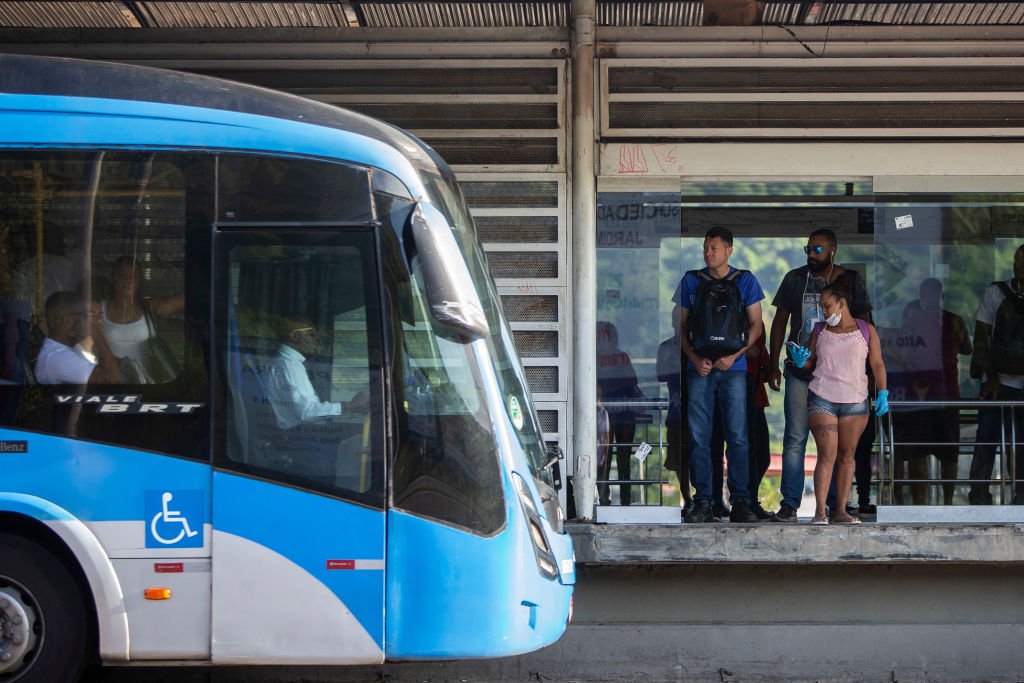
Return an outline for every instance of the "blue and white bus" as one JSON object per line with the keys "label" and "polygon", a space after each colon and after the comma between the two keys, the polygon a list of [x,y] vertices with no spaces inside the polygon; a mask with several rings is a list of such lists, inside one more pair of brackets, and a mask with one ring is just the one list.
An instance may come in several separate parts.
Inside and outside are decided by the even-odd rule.
{"label": "blue and white bus", "polygon": [[113,663],[198,661],[216,664],[367,664],[401,660],[494,657],[526,652],[556,641],[569,619],[575,562],[554,487],[552,463],[462,195],[444,161],[413,136],[367,117],[292,96],[198,76],[131,66],[47,58],[0,56],[0,341],[0,682],[73,680],[86,661]]}

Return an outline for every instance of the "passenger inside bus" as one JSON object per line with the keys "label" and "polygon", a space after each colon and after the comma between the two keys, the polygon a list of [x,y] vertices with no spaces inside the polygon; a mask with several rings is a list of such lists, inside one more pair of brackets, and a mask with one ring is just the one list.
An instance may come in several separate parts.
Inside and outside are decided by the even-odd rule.
{"label": "passenger inside bus", "polygon": [[[115,384],[123,381],[118,361],[102,334],[102,321],[93,314],[93,309],[81,296],[71,292],[58,291],[49,296],[46,303],[46,317],[49,336],[44,340],[35,365],[36,380],[42,384]],[[93,352],[86,351],[81,342],[91,339]]]}
{"label": "passenger inside bus", "polygon": [[182,313],[185,305],[185,295],[181,293],[172,296],[143,298],[141,291],[142,273],[136,256],[122,255],[115,261],[111,270],[110,297],[102,302],[101,309],[103,335],[124,368],[126,380],[142,384],[171,382],[179,372],[176,359],[158,335],[157,320]]}
{"label": "passenger inside bus", "polygon": [[269,400],[279,428],[289,429],[298,425],[329,417],[352,413],[365,414],[368,409],[368,398],[366,392],[359,392],[347,403],[320,400],[308,376],[305,364],[307,356],[320,353],[321,347],[321,335],[315,324],[306,316],[293,316],[280,319],[278,325],[279,346],[275,356],[267,364],[264,370],[264,380]]}

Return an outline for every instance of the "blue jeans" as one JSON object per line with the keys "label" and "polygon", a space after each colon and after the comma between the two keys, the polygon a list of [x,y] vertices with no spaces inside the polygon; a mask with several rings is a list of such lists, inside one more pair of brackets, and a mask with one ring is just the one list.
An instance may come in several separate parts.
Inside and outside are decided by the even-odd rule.
{"label": "blue jeans", "polygon": [[708,376],[702,377],[692,368],[688,368],[689,393],[688,404],[688,418],[691,432],[692,446],[690,461],[691,480],[696,490],[695,499],[711,502],[714,498],[713,494],[711,452],[710,445],[716,403],[720,409],[727,447],[728,475],[728,485],[731,503],[750,502],[750,493],[748,489],[749,467],[748,427],[747,422],[747,384],[745,372],[712,370]]}
{"label": "blue jeans", "polygon": [[781,482],[780,489],[783,503],[799,510],[805,483],[805,451],[809,433],[808,412],[808,382],[795,377],[788,373],[785,379],[785,390],[784,405],[785,427],[783,443]]}
{"label": "blue jeans", "polygon": [[[976,441],[984,443],[998,443],[1002,436],[1002,411],[998,408],[981,408],[979,411]],[[992,477],[997,445],[976,445],[970,468],[970,479],[988,479]],[[992,504],[992,497],[989,484],[971,484],[969,499],[970,504]],[[1000,384],[994,400],[1024,400],[1024,391]],[[1019,445],[1016,466],[1016,475],[1019,483],[1024,477],[1024,458]],[[1024,411],[1016,408],[1017,436],[1019,441],[1024,430]],[[1008,440],[1011,432],[1011,426],[1009,422],[1009,411],[1006,411],[1007,421],[1005,427]],[[1010,493],[1022,493],[1018,482],[1018,491]]]}

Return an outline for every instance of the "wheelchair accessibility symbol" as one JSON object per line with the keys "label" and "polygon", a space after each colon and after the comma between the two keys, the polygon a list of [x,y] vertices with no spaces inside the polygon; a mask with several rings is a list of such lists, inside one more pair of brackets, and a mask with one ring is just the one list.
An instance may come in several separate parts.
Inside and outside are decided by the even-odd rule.
{"label": "wheelchair accessibility symbol", "polygon": [[202,490],[178,490],[176,491],[146,491],[146,548],[180,548],[203,547],[203,505]]}

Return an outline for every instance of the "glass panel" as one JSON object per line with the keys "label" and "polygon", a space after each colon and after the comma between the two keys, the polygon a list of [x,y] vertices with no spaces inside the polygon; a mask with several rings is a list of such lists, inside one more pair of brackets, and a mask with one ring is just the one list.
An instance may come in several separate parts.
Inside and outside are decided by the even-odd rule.
{"label": "glass panel", "polygon": [[[877,293],[877,322],[889,374],[890,397],[895,401],[957,402],[979,396],[985,381],[992,380],[984,395],[1001,400],[1020,400],[1024,374],[1024,320],[1006,314],[1016,297],[1007,297],[996,282],[1013,287],[1013,277],[1024,277],[1024,251],[1020,252],[1019,268],[1015,271],[1015,254],[1024,242],[1024,194],[879,194],[875,214]],[[1016,503],[1013,480],[1021,478],[1020,463],[1008,462],[1001,453],[1002,425],[999,409],[974,409],[969,403],[962,406],[894,406],[892,418],[895,444],[893,501],[898,504]],[[957,485],[956,480],[979,480],[970,485]],[[918,480],[946,480],[928,485]],[[1002,308],[1002,323],[994,325]],[[1007,419],[1007,437],[1013,436]]]}
{"label": "glass panel", "polygon": [[398,397],[397,446],[392,473],[393,506],[427,517],[444,521],[487,536],[504,527],[505,511],[497,447],[472,347],[453,331],[437,323],[429,311],[419,258],[411,258],[411,271],[404,269],[403,248],[395,242],[412,208],[411,202],[404,211],[397,205],[385,221],[400,229],[386,232],[385,262],[395,265],[386,284],[396,287],[391,327],[398,349],[392,364],[393,389]]}
{"label": "glass panel", "polygon": [[[432,201],[446,215],[475,283],[492,332],[490,337],[485,340],[497,377],[505,409],[516,429],[514,433],[524,451],[533,476],[550,487],[553,482],[552,473],[547,467],[546,445],[542,440],[540,427],[527,390],[527,379],[517,359],[513,337],[504,318],[500,314],[499,299],[485,267],[485,261],[467,207],[466,201],[451,175],[439,176],[425,174],[425,181]],[[548,383],[557,387],[558,376],[556,367],[553,380],[549,376]]]}
{"label": "glass panel", "polygon": [[372,378],[379,376],[379,312],[373,236],[368,232],[267,234],[225,237],[227,252],[227,290],[226,363],[228,382],[227,421],[227,458],[237,467],[279,480],[379,505],[383,491],[382,458],[371,420]]}
{"label": "glass panel", "polygon": [[[679,193],[600,193],[598,200],[598,323],[599,445],[601,503],[680,504],[679,477],[689,489],[688,459],[691,447],[686,408],[685,363],[672,322],[673,296],[684,272],[705,267],[702,247],[706,231],[717,225],[729,229],[735,238],[729,264],[752,272],[763,290],[762,312],[766,331],[771,329],[776,310],[771,303],[787,272],[808,264],[803,248],[811,231],[827,228],[839,235],[841,263],[866,278],[872,261],[873,200],[870,182],[858,178],[819,181],[683,182]],[[746,392],[756,421],[748,426],[759,471],[768,471],[757,493],[765,508],[775,510],[780,505],[779,480],[785,420],[782,395],[762,390],[768,368],[751,373]],[[724,488],[722,463],[725,448],[718,424],[710,441],[713,455],[712,491],[715,499]],[[800,467],[793,486],[813,513],[810,479]],[[768,346],[744,360],[753,368],[768,364]],[[807,448],[806,473],[813,469],[813,439]],[[618,484],[628,478],[645,482],[642,486]],[[636,377],[636,387],[629,388],[630,366]],[[645,444],[652,446],[652,453],[644,459]]]}
{"label": "glass panel", "polygon": [[372,219],[369,174],[364,168],[304,160],[234,155],[220,158],[218,172],[218,219],[223,222],[309,222],[366,223]]}
{"label": "glass panel", "polygon": [[[601,193],[598,198],[597,307],[598,458],[599,504],[679,504],[678,479],[668,468],[680,466],[676,451],[663,467],[667,453],[657,450],[644,459],[642,443],[655,447],[680,444],[680,439],[665,435],[663,425],[679,425],[679,341],[673,341],[671,297],[682,271],[680,199],[677,193]],[[650,482],[638,485],[619,485],[628,479]]]}
{"label": "glass panel", "polygon": [[[969,402],[983,389],[983,379],[995,377],[985,394],[1000,400],[1021,400],[1024,373],[1024,323],[1015,323],[1018,303],[996,285],[1024,275],[1024,196],[1004,193],[874,194],[869,181],[831,179],[822,181],[683,182],[679,197],[646,193],[604,193],[599,196],[598,307],[599,382],[602,386],[599,457],[605,458],[602,497],[611,503],[627,501],[620,480],[645,478],[640,500],[655,500],[660,480],[666,501],[676,501],[675,478],[654,474],[661,458],[649,456],[641,466],[636,449],[665,438],[666,468],[685,461],[689,445],[685,407],[686,388],[669,319],[672,293],[683,272],[703,266],[702,241],[713,226],[729,228],[735,239],[730,264],[754,272],[767,297],[763,305],[765,328],[770,331],[780,310],[788,315],[777,345],[781,366],[787,365],[783,340],[809,343],[815,319],[821,320],[818,287],[806,266],[817,259],[818,275],[853,290],[852,312],[876,323],[893,407],[891,414],[896,456],[892,463],[878,463],[872,447],[880,426],[888,430],[889,421],[870,419],[855,448],[856,471],[850,501],[869,514],[879,478],[883,480],[883,502],[890,503],[889,477],[894,476],[891,502],[921,504],[1010,502],[1024,499],[1024,487],[1015,486],[1024,464],[1003,456],[1000,440],[1024,433],[1024,410],[1018,409],[1016,426],[996,409],[978,409]],[[783,458],[788,381],[780,380],[782,393],[767,392],[768,472],[759,492],[764,508],[777,508],[784,495],[806,517],[815,511],[810,473],[815,467],[816,445],[810,437],[803,458],[795,441],[789,458]],[[647,412],[627,387],[614,386],[613,368],[626,377],[631,366],[643,397],[656,398],[658,413]],[[834,260],[804,249],[812,246],[808,236],[819,229],[833,232],[837,245]],[[657,207],[677,207],[677,232],[661,224]],[[712,463],[720,462],[720,437],[712,437]],[[616,424],[615,410],[626,413],[630,432]],[[786,481],[780,481],[784,459],[796,465]],[[1000,336],[986,320],[1006,322]],[[752,378],[747,391],[756,390],[763,377]],[[711,487],[715,498],[723,486],[717,478]],[[924,401],[935,405],[907,405],[905,401]],[[960,407],[941,402],[969,401]],[[636,484],[629,495],[637,503]]]}
{"label": "glass panel", "polygon": [[5,394],[1,423],[176,454],[205,457],[207,378],[202,331],[207,329],[208,273],[189,266],[208,262],[209,226],[212,210],[213,157],[164,153],[88,152],[6,153],[0,158],[0,230],[3,246],[0,268],[3,352],[0,379]]}

